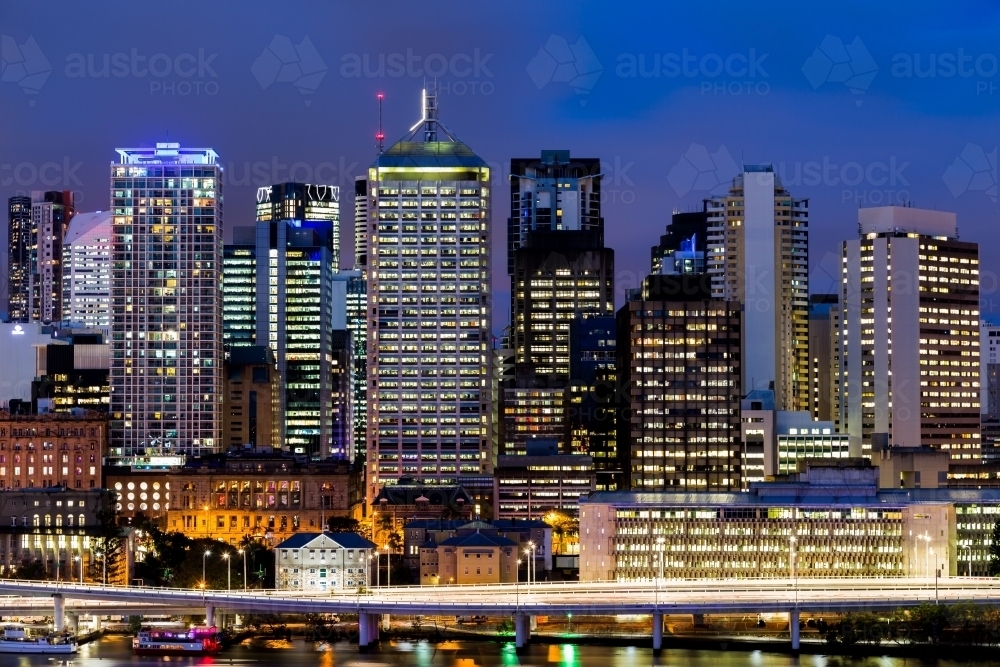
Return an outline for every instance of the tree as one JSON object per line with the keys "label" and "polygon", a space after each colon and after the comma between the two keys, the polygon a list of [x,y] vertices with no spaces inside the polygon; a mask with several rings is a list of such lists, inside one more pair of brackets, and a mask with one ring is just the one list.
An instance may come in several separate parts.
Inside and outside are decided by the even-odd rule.
{"label": "tree", "polygon": [[566,512],[561,510],[552,510],[544,516],[544,522],[552,528],[554,540],[553,549],[553,553],[563,553],[565,545],[577,542],[579,538],[579,520],[573,517]]}
{"label": "tree", "polygon": [[994,525],[989,552],[989,568],[988,572],[990,576],[1000,576],[1000,519]]}
{"label": "tree", "polygon": [[94,555],[100,558],[100,564],[93,562],[92,567],[99,568],[96,578],[104,584],[111,583],[127,584],[128,573],[121,570],[125,561],[123,552],[126,542],[120,522],[115,503],[108,498],[99,510],[95,514],[97,521],[93,551]]}
{"label": "tree", "polygon": [[30,580],[45,580],[49,578],[44,564],[41,560],[25,560],[15,568],[12,574],[12,578]]}
{"label": "tree", "polygon": [[361,529],[360,522],[356,519],[349,517],[330,517],[327,522],[330,533],[359,533]]}

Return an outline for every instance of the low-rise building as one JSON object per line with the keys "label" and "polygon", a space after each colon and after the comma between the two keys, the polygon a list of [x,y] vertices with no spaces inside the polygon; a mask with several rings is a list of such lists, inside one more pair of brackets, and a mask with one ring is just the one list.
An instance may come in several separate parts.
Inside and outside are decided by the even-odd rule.
{"label": "low-rise building", "polygon": [[439,542],[430,541],[420,546],[420,584],[425,585],[458,584],[488,584],[513,583],[517,580],[519,564],[519,548],[516,542],[493,532],[475,531],[469,532],[462,531],[457,535]]}
{"label": "low-rise building", "polygon": [[332,460],[314,461],[303,455],[293,455],[289,453],[246,449],[231,451],[225,455],[191,460],[171,478],[171,503],[167,515],[167,529],[181,531],[193,538],[212,538],[235,544],[246,536],[277,543],[297,533],[319,532],[330,517],[361,517],[361,497],[360,468],[348,462]]}
{"label": "low-rise building", "polygon": [[0,409],[0,489],[19,489],[62,486],[71,489],[93,489],[102,487],[102,473],[101,464],[107,441],[107,414],[89,411],[78,411],[73,414],[53,413],[37,415],[16,414]]}
{"label": "low-rise building", "polygon": [[806,462],[806,471],[779,481],[753,484],[746,493],[596,493],[581,503],[581,581],[650,581],[662,575],[667,578],[725,578],[790,577],[792,573],[801,578],[851,576],[933,576],[937,568],[946,576],[987,574],[992,531],[1000,516],[1000,489],[899,488],[879,489],[879,471],[864,459]]}
{"label": "low-rise building", "polygon": [[[71,581],[105,581],[105,567],[98,550],[105,530],[101,522],[103,513],[114,501],[113,495],[102,489],[68,489],[60,487],[36,488],[0,491],[0,575],[9,576],[20,567],[40,563],[47,577],[58,580]],[[109,583],[128,584],[134,561],[135,542],[130,532],[126,530],[119,535],[119,550],[107,560],[111,571],[107,573]]]}
{"label": "low-rise building", "polygon": [[[529,552],[535,560],[535,569],[541,579],[553,567],[552,552],[552,527],[540,520],[522,520],[516,519],[484,521],[417,519],[405,523],[403,534],[404,554],[403,562],[416,574],[422,572],[421,565],[431,556],[420,549],[430,542],[438,544],[457,536],[470,534],[475,532],[499,536],[516,543],[523,560]],[[421,583],[425,580],[421,575]]]}
{"label": "low-rise building", "polygon": [[308,592],[320,592],[360,588],[368,585],[368,566],[375,547],[372,542],[354,533],[307,532],[297,534],[283,541],[275,547],[276,571],[276,587],[280,590],[288,590]]}

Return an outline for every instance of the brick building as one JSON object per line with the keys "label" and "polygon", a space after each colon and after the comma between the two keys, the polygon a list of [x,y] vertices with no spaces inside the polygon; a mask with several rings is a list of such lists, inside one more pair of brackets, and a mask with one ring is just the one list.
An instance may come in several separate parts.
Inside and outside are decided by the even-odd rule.
{"label": "brick building", "polygon": [[54,413],[38,415],[22,415],[0,410],[0,489],[17,489],[61,486],[72,489],[92,489],[102,487],[101,463],[107,444],[107,415],[88,411],[75,414]]}

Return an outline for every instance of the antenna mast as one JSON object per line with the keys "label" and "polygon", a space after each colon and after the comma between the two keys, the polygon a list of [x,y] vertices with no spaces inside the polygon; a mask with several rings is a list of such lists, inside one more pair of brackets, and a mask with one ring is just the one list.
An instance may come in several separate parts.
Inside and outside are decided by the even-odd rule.
{"label": "antenna mast", "polygon": [[379,112],[378,133],[376,134],[377,144],[379,154],[382,154],[383,150],[383,145],[384,135],[382,127],[382,104],[384,96],[382,93],[377,94]]}

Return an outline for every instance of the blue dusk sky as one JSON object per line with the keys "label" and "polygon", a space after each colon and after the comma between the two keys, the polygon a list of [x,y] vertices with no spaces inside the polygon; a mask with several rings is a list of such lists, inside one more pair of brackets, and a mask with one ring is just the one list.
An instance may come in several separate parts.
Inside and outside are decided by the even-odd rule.
{"label": "blue dusk sky", "polygon": [[437,77],[441,120],[494,167],[493,246],[496,332],[506,323],[509,288],[505,258],[509,160],[556,148],[604,161],[606,243],[616,251],[617,301],[648,272],[650,250],[675,210],[697,210],[703,198],[724,192],[740,164],[772,163],[792,196],[810,199],[811,292],[834,290],[840,241],[856,235],[858,207],[899,203],[957,212],[961,239],[981,243],[983,313],[1000,315],[997,185],[1000,95],[1000,7],[994,3],[836,2],[441,2],[418,5],[411,2],[44,2],[5,0],[0,6],[3,74],[0,83],[0,197],[41,189],[74,189],[80,211],[107,209],[113,149],[165,141],[216,149],[226,169],[225,227],[252,224],[256,187],[289,179],[341,185],[344,266],[352,264],[353,181],[376,157],[377,93],[385,94],[383,125],[388,145],[419,118],[420,88]]}

